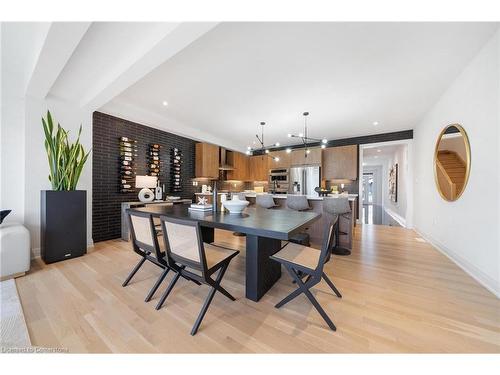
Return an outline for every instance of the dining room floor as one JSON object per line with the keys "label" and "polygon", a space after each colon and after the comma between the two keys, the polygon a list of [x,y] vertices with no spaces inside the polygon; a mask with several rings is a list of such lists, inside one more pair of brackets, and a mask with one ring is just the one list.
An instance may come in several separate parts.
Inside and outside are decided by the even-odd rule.
{"label": "dining room floor", "polygon": [[39,259],[33,261],[31,272],[16,281],[31,340],[34,346],[66,349],[70,352],[173,353],[245,353],[249,352],[270,353],[300,353],[437,352],[500,352],[500,301],[452,262],[411,230],[397,227],[371,226],[356,226],[352,255],[345,257],[335,257],[325,266],[325,271],[343,295],[342,299],[336,298],[326,284],[320,283],[313,289],[313,293],[338,327],[336,332],[331,331],[303,294],[279,310],[273,307],[296,287],[286,273],[258,303],[245,299],[245,237],[234,236],[231,232],[216,230],[214,243],[242,250],[231,264],[222,285],[238,299],[234,302],[217,293],[196,337],[189,336],[190,330],[208,292],[207,286],[198,286],[181,279],[159,312],[153,308],[166,286],[165,281],[151,302],[145,303],[144,298],[160,273],[160,268],[146,263],[125,289],[120,285],[138,260],[130,244],[119,239],[99,242],[85,256],[45,266]]}

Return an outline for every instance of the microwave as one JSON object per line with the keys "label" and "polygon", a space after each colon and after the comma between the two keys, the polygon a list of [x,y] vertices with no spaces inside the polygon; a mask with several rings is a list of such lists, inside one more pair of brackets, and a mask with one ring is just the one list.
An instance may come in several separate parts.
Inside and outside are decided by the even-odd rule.
{"label": "microwave", "polygon": [[289,188],[289,169],[271,169],[269,172],[269,190],[275,193],[287,193]]}

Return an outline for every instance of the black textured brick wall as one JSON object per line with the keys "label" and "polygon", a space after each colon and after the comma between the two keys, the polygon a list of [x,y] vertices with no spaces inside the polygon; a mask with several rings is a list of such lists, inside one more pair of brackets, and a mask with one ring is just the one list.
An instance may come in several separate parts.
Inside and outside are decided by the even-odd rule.
{"label": "black textured brick wall", "polygon": [[120,193],[120,161],[119,138],[123,136],[137,140],[138,155],[135,159],[137,166],[137,175],[147,175],[147,156],[149,143],[156,143],[161,145],[160,157],[162,162],[160,180],[163,185],[164,183],[168,194],[170,190],[170,149],[176,147],[183,151],[182,180],[182,193],[177,195],[186,198],[193,199],[194,188],[190,180],[194,176],[195,144],[193,140],[95,111],[93,117],[93,141],[92,156],[93,160],[92,225],[92,233],[94,242],[117,238],[121,237],[121,202],[138,201],[137,193]]}

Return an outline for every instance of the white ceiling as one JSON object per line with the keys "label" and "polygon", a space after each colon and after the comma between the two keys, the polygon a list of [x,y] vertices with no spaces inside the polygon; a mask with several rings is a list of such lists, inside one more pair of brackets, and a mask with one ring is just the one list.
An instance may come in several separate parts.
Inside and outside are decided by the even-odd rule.
{"label": "white ceiling", "polygon": [[[286,133],[302,131],[303,123],[301,113],[309,110],[309,132],[312,137],[332,139],[409,129],[413,128],[498,27],[497,23],[221,23],[152,71],[101,108],[105,112],[196,138],[197,132],[228,147],[243,150],[254,140],[259,121],[266,121],[266,143],[287,142]],[[162,105],[164,99],[170,104],[166,107]]]}
{"label": "white ceiling", "polygon": [[135,56],[139,53],[143,55],[148,52],[148,46],[158,42],[165,32],[170,32],[178,25],[177,23],[149,22],[93,22],[87,31],[51,89],[52,95],[65,100],[77,102],[95,87],[99,86],[102,81],[114,75],[116,71],[120,71],[133,64]]}

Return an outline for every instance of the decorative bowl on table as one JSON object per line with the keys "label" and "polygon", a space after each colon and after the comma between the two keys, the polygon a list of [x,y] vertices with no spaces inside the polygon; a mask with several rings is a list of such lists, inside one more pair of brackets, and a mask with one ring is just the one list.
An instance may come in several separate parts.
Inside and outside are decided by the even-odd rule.
{"label": "decorative bowl on table", "polygon": [[238,214],[242,213],[243,209],[247,207],[249,205],[249,201],[245,200],[234,199],[232,200],[227,200],[223,202],[222,203],[225,208],[231,213],[229,214]]}

